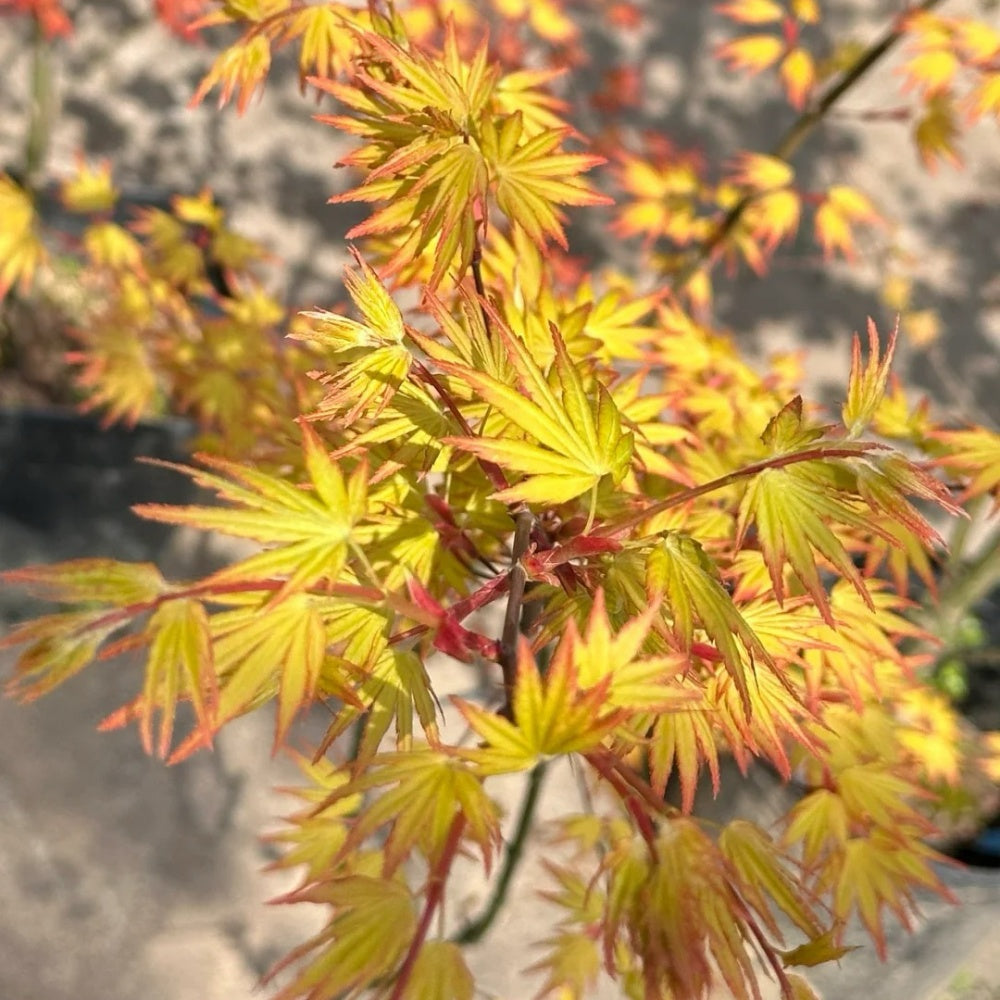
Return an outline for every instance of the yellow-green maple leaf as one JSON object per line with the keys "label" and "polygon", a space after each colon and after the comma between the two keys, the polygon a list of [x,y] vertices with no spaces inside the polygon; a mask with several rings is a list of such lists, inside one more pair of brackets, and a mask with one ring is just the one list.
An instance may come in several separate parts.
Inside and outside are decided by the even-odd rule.
{"label": "yellow-green maple leaf", "polygon": [[201,486],[213,489],[233,507],[140,505],[135,508],[142,516],[167,523],[191,525],[196,528],[255,540],[273,547],[239,561],[215,574],[214,582],[285,579],[274,598],[275,603],[322,580],[332,583],[338,580],[347,560],[351,544],[359,539],[357,526],[366,514],[368,478],[366,465],[362,462],[347,481],[318,436],[307,424],[302,424],[304,458],[312,490],[307,490],[278,477],[227,461],[204,456],[203,464],[227,474],[230,478],[179,465]]}
{"label": "yellow-green maple leaf", "polygon": [[511,698],[511,720],[467,702],[456,700],[457,705],[473,730],[485,743],[484,747],[464,752],[484,774],[515,772],[528,769],[550,756],[586,752],[595,748],[625,718],[623,713],[606,705],[606,695],[610,679],[587,689],[581,688],[575,665],[570,655],[561,655],[558,650],[543,678],[527,641],[523,638],[518,649],[517,673]]}
{"label": "yellow-green maple leaf", "polygon": [[458,437],[447,439],[453,445],[526,476],[520,483],[497,493],[496,497],[507,502],[561,503],[592,491],[591,517],[599,484],[606,475],[617,485],[624,477],[632,460],[633,434],[622,429],[621,416],[608,390],[600,383],[588,394],[578,367],[572,362],[558,333],[553,331],[556,354],[554,388],[533,360],[524,344],[503,328],[500,333],[519,378],[521,392],[484,373],[453,363],[439,362],[444,369],[466,384],[537,444],[518,436],[481,438]]}

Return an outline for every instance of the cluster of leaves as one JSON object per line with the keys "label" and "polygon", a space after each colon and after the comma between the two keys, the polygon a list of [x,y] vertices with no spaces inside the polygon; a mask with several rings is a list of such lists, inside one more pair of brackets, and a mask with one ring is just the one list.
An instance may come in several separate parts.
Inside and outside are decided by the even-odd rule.
{"label": "cluster of leaves", "polygon": [[[260,250],[230,232],[208,196],[177,200],[172,213],[147,209],[128,230],[111,219],[114,193],[107,170],[82,167],[62,190],[66,206],[94,217],[82,242],[98,291],[78,359],[97,403],[133,419],[160,393],[197,415],[212,432],[197,465],[178,469],[218,497],[217,505],[142,505],[143,517],[248,539],[256,550],[200,580],[166,581],[154,566],[95,559],[10,571],[5,578],[68,608],[18,626],[3,643],[23,647],[9,690],[30,700],[122,648],[145,650],[145,677],[138,695],[103,725],[136,723],[146,750],[176,761],[208,745],[230,720],[274,702],[276,748],[310,705],[325,702],[333,716],[281,843],[303,882],[286,900],[327,905],[328,925],[298,951],[282,999],[345,996],[471,998],[475,982],[459,941],[440,920],[455,870],[469,856],[487,872],[517,860],[502,838],[494,778],[571,758],[595,793],[595,810],[560,821],[561,861],[550,862],[554,930],[538,963],[545,995],[585,997],[603,969],[631,997],[701,998],[720,980],[740,999],[757,995],[758,955],[787,998],[813,996],[796,968],[843,955],[846,922],[857,913],[883,952],[885,911],[907,923],[919,888],[946,893],[935,872],[924,801],[976,767],[998,767],[923,678],[926,635],[903,614],[911,575],[934,587],[929,553],[940,545],[925,506],[959,512],[939,473],[964,483],[965,497],[1000,494],[1000,437],[985,428],[943,429],[888,381],[896,336],[856,338],[846,400],[836,418],[802,402],[797,360],[781,357],[763,377],[669,289],[643,295],[620,273],[582,269],[565,255],[565,209],[605,201],[589,178],[600,159],[583,151],[544,69],[503,68],[462,3],[358,8],[277,0],[232,0],[209,8],[201,24],[238,30],[199,88],[243,107],[266,80],[274,46],[297,47],[303,83],[337,103],[320,120],[359,140],[344,163],[362,174],[356,187],[336,197],[374,206],[348,238],[365,241],[344,276],[353,314],[316,310],[287,319],[251,275]],[[791,169],[780,157],[744,155],[723,187],[705,188],[695,160],[623,165],[648,190],[649,211],[631,223],[694,250],[707,290],[711,263],[728,252],[757,264],[795,229]],[[806,791],[776,830],[738,819],[712,831],[693,815],[696,790],[707,780],[718,793],[724,755],[746,770],[757,759]],[[768,24],[783,10],[782,71],[797,102],[808,99],[796,27],[818,17],[813,3],[727,3],[742,22]],[[437,651],[496,676],[495,704],[453,700],[467,728],[441,725]],[[833,188],[817,210],[817,233],[827,251],[850,250],[849,224],[871,210],[856,191]],[[561,45],[558,6],[496,2],[509,30]],[[0,258],[11,281],[30,270],[43,248]],[[715,209],[687,221],[672,198],[693,195]],[[711,211],[746,205],[721,236]]]}

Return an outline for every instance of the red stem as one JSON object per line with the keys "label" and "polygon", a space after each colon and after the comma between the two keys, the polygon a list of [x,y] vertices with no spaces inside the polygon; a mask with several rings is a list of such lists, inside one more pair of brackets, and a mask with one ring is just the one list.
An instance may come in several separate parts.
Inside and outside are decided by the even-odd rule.
{"label": "red stem", "polygon": [[776,469],[803,462],[831,458],[846,458],[857,457],[878,446],[864,443],[851,446],[821,446],[804,451],[771,458],[747,466],[697,487],[683,490],[630,515],[620,521],[604,525],[591,532],[591,536],[611,537],[639,524],[650,517],[769,469]]}
{"label": "red stem", "polygon": [[429,929],[431,921],[443,897],[444,889],[451,865],[458,850],[465,825],[465,816],[459,811],[453,819],[441,856],[432,868],[429,878],[424,905],[414,937],[395,979],[392,991],[387,1000],[401,1000]]}

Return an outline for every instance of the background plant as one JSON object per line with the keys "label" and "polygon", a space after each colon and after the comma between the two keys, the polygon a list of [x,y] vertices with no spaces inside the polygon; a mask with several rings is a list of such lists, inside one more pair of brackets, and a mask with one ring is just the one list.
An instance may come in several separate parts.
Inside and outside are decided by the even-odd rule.
{"label": "background plant", "polygon": [[[912,40],[911,80],[926,80],[930,3],[898,20],[881,43],[833,67],[829,84],[800,40],[820,13],[813,4],[727,4],[724,11],[753,30],[719,54],[752,70],[775,64],[793,104],[803,108],[784,149],[744,154],[712,180],[696,159],[664,149],[619,156],[619,231],[644,235],[664,284],[645,294],[621,274],[589,268],[565,254],[565,209],[607,201],[592,179],[601,165],[564,119],[548,68],[521,68],[554,45],[572,54],[573,24],[555,5],[533,15],[505,5],[492,52],[470,8],[356,9],[279,3],[213,5],[202,26],[237,32],[198,90],[244,107],[265,81],[273,47],[297,49],[303,84],[333,99],[323,121],[359,138],[349,160],[361,182],[338,199],[375,206],[347,237],[364,242],[345,277],[354,316],[316,310],[288,318],[253,276],[260,252],[228,231],[210,197],[179,199],[173,213],[146,212],[130,232],[105,218],[115,196],[107,170],[84,165],[64,189],[64,203],[96,216],[82,241],[96,319],[81,329],[80,369],[96,403],[132,420],[164,400],[201,418],[212,453],[186,472],[221,498],[222,506],[142,507],[145,516],[254,539],[262,550],[202,580],[167,583],[154,568],[94,559],[7,575],[74,609],[24,624],[7,641],[27,644],[11,688],[33,698],[124,643],[149,647],[143,692],[106,724],[137,722],[146,748],[176,760],[206,744],[229,719],[276,700],[276,746],[305,706],[325,699],[335,715],[284,841],[305,882],[288,900],[325,902],[332,915],[282,996],[321,996],[375,989],[386,996],[471,995],[472,979],[458,944],[486,932],[494,907],[466,929],[437,930],[455,860],[469,851],[489,868],[502,849],[498,905],[549,758],[573,755],[600,794],[594,814],[566,817],[560,832],[576,860],[552,864],[552,899],[564,912],[540,960],[548,991],[583,996],[602,965],[632,995],[700,996],[719,978],[738,996],[753,995],[756,951],[788,996],[810,994],[792,968],[838,957],[846,919],[857,911],[881,949],[884,909],[906,922],[916,888],[938,888],[923,796],[960,784],[964,770],[997,766],[924,679],[926,635],[902,614],[911,575],[933,589],[936,534],[919,503],[955,511],[939,472],[970,498],[997,494],[997,435],[987,428],[943,429],[888,381],[895,335],[857,345],[845,403],[833,421],[797,396],[798,370],[786,359],[760,377],[708,323],[713,273],[726,257],[762,269],[809,205],[823,253],[852,253],[854,226],[877,221],[865,194],[842,184],[816,197],[797,192],[789,156],[881,48]],[[719,755],[761,759],[808,790],[776,832],[739,819],[715,830],[689,815],[700,780],[718,781]],[[951,96],[962,70],[976,80],[953,104],[994,85],[997,39],[985,25],[946,20],[931,34],[954,73],[918,89],[920,100]],[[472,741],[441,729],[434,694],[434,649],[496,674],[496,705],[460,704]],[[503,849],[491,778],[533,771],[519,828]],[[11,280],[28,281],[45,252],[32,229],[31,201],[8,183],[28,222],[17,231],[33,252],[8,255]],[[194,728],[174,743],[176,702],[189,704]],[[495,605],[497,627],[470,626],[469,615]],[[662,798],[672,773],[682,786],[676,806]]]}

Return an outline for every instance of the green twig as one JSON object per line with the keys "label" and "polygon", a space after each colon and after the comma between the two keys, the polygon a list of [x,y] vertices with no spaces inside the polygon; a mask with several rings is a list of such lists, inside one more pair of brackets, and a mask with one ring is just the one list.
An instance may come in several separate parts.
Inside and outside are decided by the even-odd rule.
{"label": "green twig", "polygon": [[979,557],[959,567],[954,575],[947,578],[939,595],[938,604],[931,614],[940,627],[935,633],[948,644],[954,640],[953,632],[965,615],[969,613],[973,606],[1000,584],[1000,534],[995,530]]}
{"label": "green twig", "polygon": [[52,47],[36,17],[33,26],[28,128],[25,141],[24,160],[24,187],[31,195],[36,195],[41,185],[50,141],[53,115]]}
{"label": "green twig", "polygon": [[[877,42],[863,52],[830,86],[814,105],[794,122],[768,154],[774,158],[789,162],[810,133],[819,125],[833,108],[901,39],[905,32],[905,15],[901,15]],[[702,244],[695,249],[688,263],[671,277],[671,286],[675,291],[683,288],[708,260],[712,259],[742,219],[748,209],[764,192],[747,193],[736,202]],[[912,12],[927,12],[940,5],[944,0],[923,0]]]}
{"label": "green twig", "polygon": [[548,763],[540,763],[530,774],[521,805],[515,829],[507,844],[502,866],[489,901],[482,913],[459,930],[452,940],[459,944],[473,944],[484,936],[505,904],[512,878],[520,863],[533,822],[543,781],[548,767]]}

